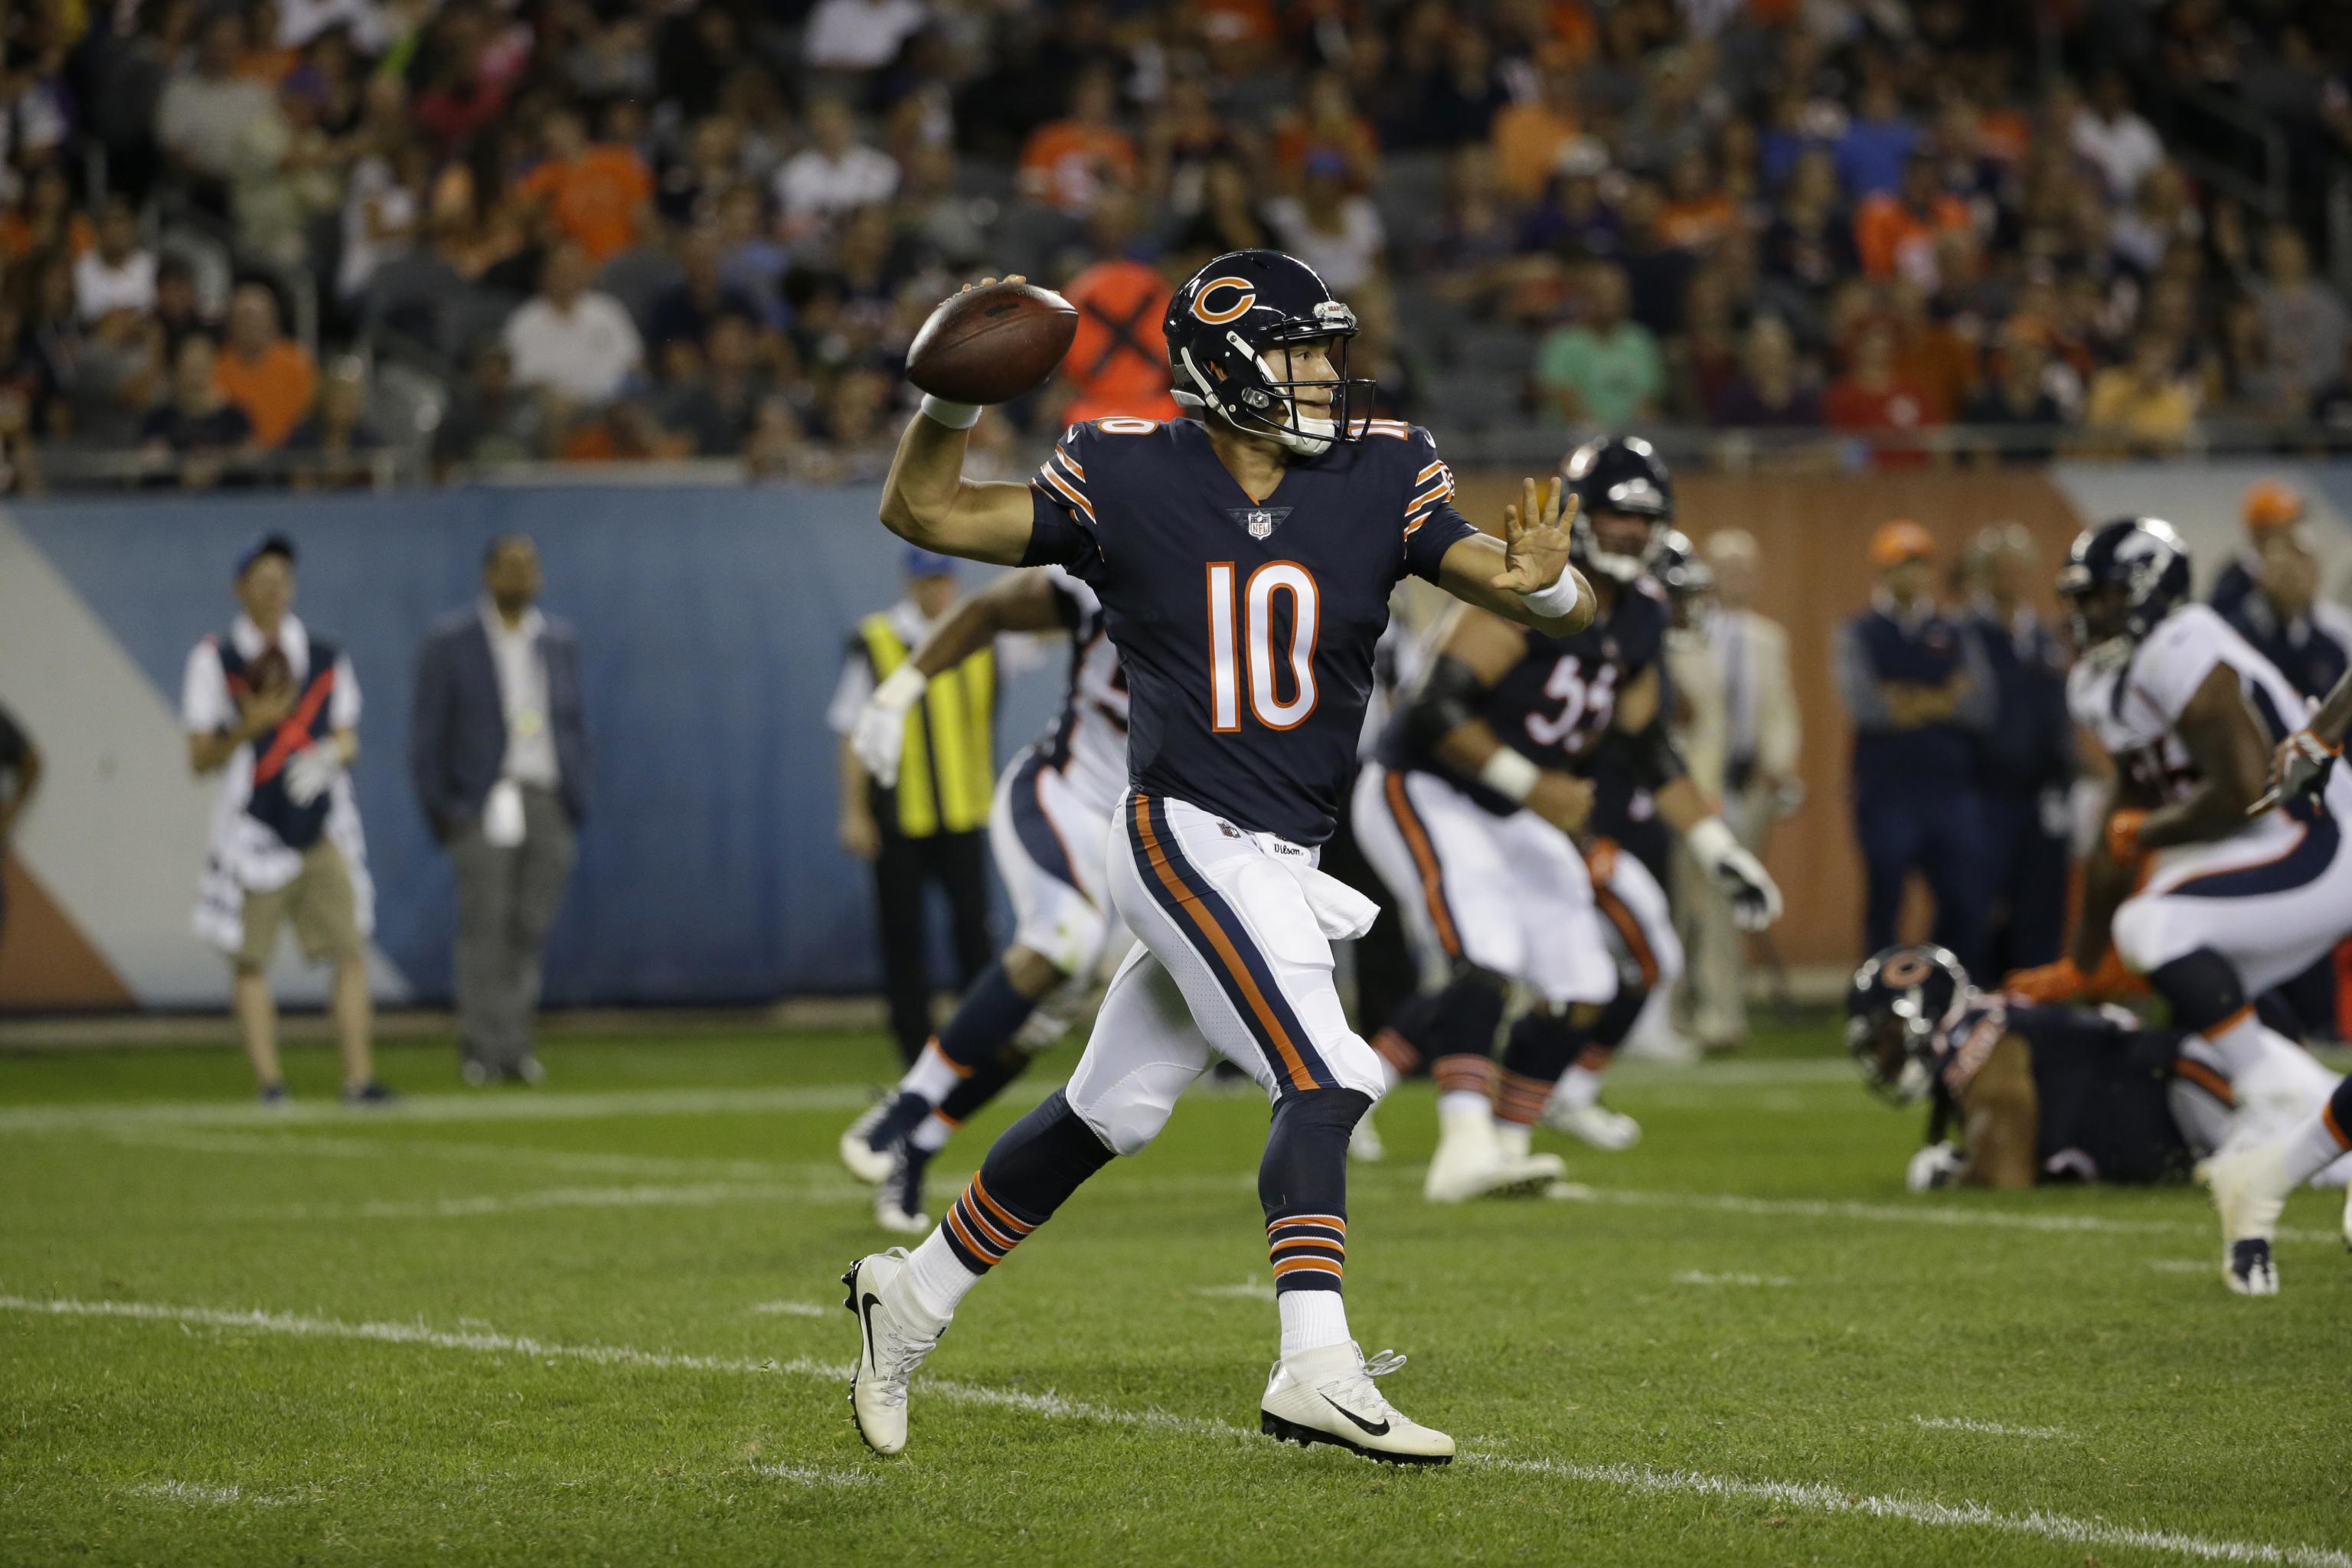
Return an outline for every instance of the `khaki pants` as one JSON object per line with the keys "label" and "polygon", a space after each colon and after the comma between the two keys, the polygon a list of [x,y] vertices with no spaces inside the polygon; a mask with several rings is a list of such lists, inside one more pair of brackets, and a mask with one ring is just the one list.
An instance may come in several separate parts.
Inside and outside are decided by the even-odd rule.
{"label": "khaki pants", "polygon": [[315,963],[362,955],[364,948],[357,929],[354,893],[347,868],[340,851],[323,836],[303,852],[301,870],[286,886],[266,891],[246,890],[242,907],[242,942],[232,960],[238,970],[266,971],[274,952],[281,924],[290,923],[301,952]]}
{"label": "khaki pants", "polygon": [[[1737,926],[1730,903],[1682,844],[1676,843],[1671,863],[1677,922],[1685,947],[1686,967],[1673,997],[1673,1016],[1677,1030],[1709,1050],[1743,1045],[1748,1029],[1745,998],[1746,936]],[[1761,843],[1774,822],[1770,802],[1753,789],[1726,800],[1724,816],[1744,846],[1761,854]]]}
{"label": "khaki pants", "polygon": [[462,1056],[494,1069],[514,1069],[532,1055],[532,1024],[540,998],[541,951],[574,859],[575,836],[561,800],[552,791],[527,785],[521,791],[525,819],[525,840],[513,848],[493,846],[484,837],[478,816],[458,831],[449,845],[457,879],[459,912],[454,973]]}

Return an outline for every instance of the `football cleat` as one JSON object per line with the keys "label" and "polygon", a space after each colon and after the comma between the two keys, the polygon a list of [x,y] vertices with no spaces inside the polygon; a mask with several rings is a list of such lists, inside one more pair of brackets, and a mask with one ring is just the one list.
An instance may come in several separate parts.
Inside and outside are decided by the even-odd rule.
{"label": "football cleat", "polygon": [[875,1220],[882,1228],[899,1234],[919,1236],[927,1234],[932,1224],[924,1210],[925,1174],[930,1155],[904,1141],[897,1146],[891,1173],[876,1189],[874,1206]]}
{"label": "football cleat", "polygon": [[2197,1178],[2209,1188],[2221,1218],[2224,1240],[2223,1268],[2225,1281],[2234,1293],[2248,1296],[2276,1296],[2279,1279],[2271,1248],[2289,1184],[2280,1146],[2272,1142],[2208,1160],[2197,1168]]}
{"label": "football cleat", "polygon": [[1360,1163],[1378,1163],[1385,1158],[1385,1144],[1377,1129],[1370,1112],[1367,1111],[1356,1123],[1350,1133],[1348,1149],[1349,1159]]}
{"label": "football cleat", "polygon": [[1490,1112],[1481,1104],[1441,1111],[1440,1141],[1424,1178],[1424,1200],[1433,1203],[1459,1203],[1485,1195],[1536,1192],[1564,1175],[1564,1163],[1556,1155],[1508,1148],[1498,1135]]}
{"label": "football cleat", "polygon": [[907,1440],[908,1381],[938,1343],[948,1321],[929,1320],[913,1303],[911,1292],[900,1282],[908,1266],[905,1249],[894,1248],[858,1259],[841,1278],[849,1293],[844,1304],[860,1322],[861,1353],[852,1376],[849,1398],[860,1436],[876,1453],[888,1457],[903,1450]]}
{"label": "football cleat", "polygon": [[837,1147],[842,1163],[856,1178],[871,1185],[886,1182],[895,1163],[889,1149],[877,1149],[870,1141],[870,1135],[888,1114],[895,1100],[886,1095],[857,1118],[842,1134]]}
{"label": "football cleat", "polygon": [[1261,1404],[1261,1432],[1280,1441],[1336,1446],[1370,1459],[1394,1464],[1444,1465],[1454,1456],[1454,1444],[1450,1436],[1411,1421],[1384,1399],[1372,1381],[1404,1365],[1406,1357],[1386,1350],[1368,1362],[1352,1341],[1285,1358],[1275,1364]]}
{"label": "football cleat", "polygon": [[1643,1133],[1638,1121],[1595,1101],[1577,1108],[1567,1105],[1556,1095],[1546,1106],[1541,1117],[1545,1126],[1567,1134],[1604,1152],[1621,1152],[1637,1145]]}

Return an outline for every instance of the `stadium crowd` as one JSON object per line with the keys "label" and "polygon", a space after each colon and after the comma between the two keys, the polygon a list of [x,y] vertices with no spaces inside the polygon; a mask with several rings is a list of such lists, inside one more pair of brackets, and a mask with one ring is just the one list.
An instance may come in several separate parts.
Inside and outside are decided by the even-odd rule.
{"label": "stadium crowd", "polygon": [[[384,447],[429,441],[436,472],[494,460],[740,457],[752,474],[870,480],[886,460],[912,329],[960,273],[1019,270],[1072,291],[1087,324],[1064,381],[1010,412],[1021,426],[1164,402],[1156,315],[1168,281],[1221,249],[1272,243],[1310,260],[1365,319],[1355,362],[1381,379],[1385,411],[1463,427],[1675,423],[1843,435],[1900,448],[1947,425],[2032,457],[2056,437],[1998,434],[2076,425],[2113,451],[2165,449],[2215,418],[2352,429],[2352,319],[2315,251],[2332,167],[2352,151],[2352,16],[2324,0],[2047,8],[1934,0],[1567,0],[991,4],[949,0],[39,0],[9,8],[0,109],[0,456],[11,486],[38,483],[39,452],[139,451],[152,482],[370,482]],[[2276,168],[2238,180],[2216,100],[2256,110],[2284,129]]]}

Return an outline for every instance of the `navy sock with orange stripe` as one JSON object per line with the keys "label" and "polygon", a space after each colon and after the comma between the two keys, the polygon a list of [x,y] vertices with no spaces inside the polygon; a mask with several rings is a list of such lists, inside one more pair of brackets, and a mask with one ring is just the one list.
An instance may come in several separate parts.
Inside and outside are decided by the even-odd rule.
{"label": "navy sock with orange stripe", "polygon": [[1555,1085],[1589,1044],[1587,1035],[1559,1016],[1536,1009],[1522,1016],[1513,1026],[1504,1050],[1496,1108],[1497,1121],[1530,1127],[1538,1120]]}
{"label": "navy sock with orange stripe", "polygon": [[1346,1251],[1346,1153],[1349,1133],[1372,1104],[1370,1097],[1358,1090],[1327,1088],[1285,1094],[1276,1103],[1258,1179],[1282,1330],[1281,1353],[1286,1358],[1349,1339],[1341,1295]]}
{"label": "navy sock with orange stripe", "polygon": [[1438,1083],[1443,1107],[1446,1096],[1464,1094],[1487,1099],[1493,1093],[1495,1039],[1505,1006],[1505,981],[1483,970],[1466,970],[1451,981],[1435,997],[1423,1048],[1432,1059],[1432,1071]]}
{"label": "navy sock with orange stripe", "polygon": [[1057,1089],[998,1138],[980,1169],[955,1201],[937,1233],[971,1276],[984,1274],[1055,1213],[1081,1184],[1112,1158],[1112,1152],[1070,1107],[1063,1090]]}

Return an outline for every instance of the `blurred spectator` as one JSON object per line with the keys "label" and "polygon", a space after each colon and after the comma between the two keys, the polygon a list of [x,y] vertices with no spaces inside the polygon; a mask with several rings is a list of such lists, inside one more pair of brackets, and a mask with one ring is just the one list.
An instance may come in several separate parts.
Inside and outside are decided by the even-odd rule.
{"label": "blurred spectator", "polygon": [[2131,109],[2129,86],[2120,72],[2108,69],[2094,84],[2088,101],[2076,110],[2070,132],[2074,152],[2098,172],[2109,200],[2119,204],[2131,198],[2145,177],[2164,163],[2162,142],[2148,122]]}
{"label": "blurred spectator", "polygon": [[1540,195],[1580,128],[1574,71],[1556,67],[1540,73],[1535,96],[1507,104],[1492,114],[1490,135],[1496,174],[1503,190],[1516,200],[1529,201]]}
{"label": "blurred spectator", "polygon": [[1312,72],[1306,84],[1302,110],[1278,114],[1273,146],[1277,168],[1286,172],[1302,172],[1319,160],[1336,160],[1341,178],[1349,189],[1362,191],[1376,184],[1380,171],[1378,138],[1370,122],[1355,110],[1343,74],[1331,68]]}
{"label": "blurred spectator", "polygon": [[1664,363],[1654,335],[1627,315],[1629,294],[1623,269],[1611,263],[1593,263],[1584,270],[1584,321],[1556,329],[1538,345],[1535,372],[1536,383],[1562,420],[1615,430],[1655,416],[1664,383]]}
{"label": "blurred spectator", "polygon": [[101,213],[95,247],[81,254],[73,265],[76,307],[83,321],[94,322],[120,310],[142,316],[152,311],[156,302],[157,263],[153,254],[139,246],[136,216],[127,199],[110,196]]}
{"label": "blurred spectator", "polygon": [[[1078,326],[1060,373],[1071,397],[1052,421],[1059,426],[1115,414],[1165,420],[1181,416],[1172,398],[1163,321],[1171,293],[1171,286],[1156,267],[1114,253],[1072,278],[1061,291],[1079,311]],[[1120,223],[1131,222],[1132,200],[1122,192],[1108,195],[1094,217],[1097,231],[1107,217],[1118,216]]]}
{"label": "blurred spectator", "polygon": [[1738,373],[1726,387],[1709,412],[1714,423],[1733,427],[1783,428],[1816,428],[1823,422],[1819,391],[1802,383],[1795,342],[1786,324],[1776,316],[1758,316],[1743,338]]}
{"label": "blurred spectator", "polygon": [[1852,276],[1860,265],[1852,226],[1846,219],[1841,204],[1835,166],[1828,151],[1818,147],[1808,150],[1795,160],[1785,195],[1763,237],[1761,258],[1767,274],[1794,287],[1817,303],[1838,279]]}
{"label": "blurred spectator", "polygon": [[1922,137],[1918,127],[1903,112],[1892,77],[1881,68],[1864,82],[1856,102],[1853,117],[1834,143],[1834,163],[1846,194],[1857,200],[1898,189],[1905,167]]}
{"label": "blurred spectator", "polygon": [[2055,962],[2062,954],[2066,917],[2069,863],[2069,791],[2076,772],[2074,727],[2066,702],[2066,657],[2063,645],[2034,605],[2046,581],[2032,537],[2021,525],[2011,523],[1985,529],[1972,543],[1967,563],[1975,595],[1969,624],[1984,654],[1994,690],[1993,714],[1981,743],[1990,921],[1985,949],[1994,974]]}
{"label": "blurred spectator", "polygon": [[755,320],[761,312],[752,294],[726,279],[721,257],[721,241],[715,228],[700,227],[689,232],[679,245],[677,255],[682,275],[678,283],[654,300],[646,317],[646,336],[656,350],[676,338],[700,343],[719,314],[731,314]]}
{"label": "blurred spectator", "polygon": [[[1961,417],[1964,425],[2021,431],[2044,429],[2064,423],[2063,410],[2047,384],[2048,357],[2038,333],[2029,329],[2011,331],[1991,358],[1992,376],[1964,406]],[[2038,460],[2050,455],[2047,442],[2003,440],[1993,449],[2003,462]]]}
{"label": "blurred spectator", "polygon": [[541,128],[544,158],[520,184],[522,196],[541,205],[560,233],[598,266],[636,245],[644,237],[654,185],[649,171],[634,148],[610,141],[590,143],[581,114],[561,107],[548,115]]}
{"label": "blurred spectator", "polygon": [[2299,520],[2265,528],[2256,540],[2256,567],[2248,591],[2237,597],[2225,616],[2231,625],[2278,668],[2298,692],[2315,702],[2324,699],[2352,665],[2352,613],[2319,595],[2321,563],[2308,523]]}
{"label": "blurred spectator", "polygon": [[1694,145],[1678,152],[1669,170],[1660,220],[1660,233],[1668,244],[1687,251],[1705,252],[1713,249],[1734,223],[1736,213],[1704,147]]}
{"label": "blurred spectator", "polygon": [[232,459],[251,458],[257,447],[251,420],[243,407],[225,395],[218,384],[215,350],[208,338],[194,334],[184,341],[174,362],[170,398],[148,416],[142,432],[142,447],[150,466],[191,489],[207,489],[221,481]]}
{"label": "blurred spectator", "polygon": [[231,205],[239,248],[248,257],[281,268],[299,267],[306,258],[310,222],[341,206],[346,155],[319,124],[327,87],[317,71],[305,68],[288,76],[269,104],[247,122],[236,142],[229,174]]}
{"label": "blurred spectator", "polygon": [[591,261],[577,246],[566,244],[551,249],[543,267],[541,292],[518,309],[506,323],[503,335],[512,363],[514,379],[520,386],[551,390],[578,405],[593,405],[611,400],[643,364],[643,342],[626,310],[612,296],[589,289]]}
{"label": "blurred spectator", "polygon": [[2336,374],[2352,341],[2352,318],[2336,291],[2313,275],[2307,248],[2300,232],[2288,223],[2273,225],[2265,242],[2266,280],[2255,287],[2254,295],[2269,345],[2293,380],[2298,404]]}
{"label": "blurred spectator", "polygon": [[1265,211],[1280,247],[1313,267],[1336,295],[1345,297],[1377,276],[1381,271],[1387,237],[1377,207],[1368,196],[1349,193],[1346,165],[1339,154],[1320,151],[1308,159],[1297,197],[1278,196],[1266,203]]}
{"label": "blurred spectator", "polygon": [[88,215],[74,208],[71,187],[62,168],[50,164],[35,172],[22,198],[0,209],[0,261],[17,263],[32,256],[55,251],[78,258],[96,244],[96,230]]}
{"label": "blurred spectator", "polygon": [[809,65],[823,71],[871,71],[891,64],[907,40],[923,27],[929,16],[923,0],[820,0],[809,16],[802,44],[803,56]]}
{"label": "blurred spectator", "polygon": [[364,363],[354,356],[344,356],[334,363],[321,384],[316,410],[293,428],[286,443],[291,475],[298,488],[362,488],[374,482],[374,459],[384,445],[382,437],[368,417],[368,384]]}
{"label": "blurred spectator", "polygon": [[5,941],[6,910],[5,861],[10,854],[19,822],[38,788],[44,765],[41,752],[5,707],[0,707],[0,778],[5,778],[5,795],[0,797],[0,941]]}
{"label": "blurred spectator", "polygon": [[542,457],[545,447],[545,417],[538,395],[515,384],[512,355],[502,342],[492,342],[478,351],[469,374],[435,433],[433,454],[437,476],[446,482],[460,465],[521,462]]}
{"label": "blurred spectator", "polygon": [[2352,337],[2347,337],[2344,359],[2336,375],[2313,394],[2306,413],[2309,420],[2336,437],[2352,437]]}
{"label": "blurred spectator", "polygon": [[251,421],[255,441],[264,448],[278,447],[310,405],[318,380],[316,363],[309,349],[279,333],[277,298],[266,284],[249,283],[236,289],[230,310],[226,341],[215,374],[222,394],[243,408]]}
{"label": "blurred spectator", "polygon": [[157,337],[161,359],[166,366],[175,362],[179,345],[191,334],[217,336],[220,325],[217,316],[206,312],[197,289],[194,269],[184,258],[166,256],[157,266],[155,276],[155,297],[151,323]]}
{"label": "blurred spectator", "polygon": [[1869,560],[1880,578],[1871,608],[1842,626],[1835,637],[1834,677],[1854,728],[1851,803],[1867,883],[1862,951],[1873,953],[1893,943],[1906,886],[1914,871],[1923,874],[1935,900],[1934,939],[1972,970],[1982,963],[1984,827],[1977,775],[1978,742],[1991,720],[1996,696],[1983,648],[1959,622],[1940,613],[1928,593],[1933,577],[1933,541],[1916,523],[1897,520],[1883,525],[1873,537]]}
{"label": "blurred spectator", "polygon": [[238,65],[247,42],[246,22],[238,11],[225,8],[212,13],[199,27],[192,62],[173,72],[155,109],[154,138],[171,159],[211,186],[215,207],[225,210],[219,185],[236,172],[238,147],[251,126],[273,110],[274,84],[242,73]]}
{"label": "blurred spectator", "polygon": [[[341,243],[335,282],[337,295],[346,302],[359,300],[381,264],[408,248],[420,233],[423,205],[431,184],[431,155],[420,142],[403,141],[393,148],[362,154],[352,168],[342,209]],[[390,83],[371,83],[371,103]],[[399,103],[396,87],[391,90],[394,103]]]}
{"label": "blurred spectator", "polygon": [[861,205],[887,201],[898,184],[898,166],[887,153],[857,142],[856,121],[847,101],[838,97],[827,96],[815,99],[806,110],[810,144],[784,163],[775,174],[775,193],[788,239],[803,239],[824,233],[839,216]]}
{"label": "blurred spectator", "polygon": [[1934,157],[1916,151],[1905,160],[1899,189],[1865,196],[1857,208],[1854,222],[1854,247],[1865,274],[1874,279],[1888,280],[1899,276],[1921,287],[1932,287],[1937,277],[1936,241],[1939,233],[1969,230],[1973,221],[1966,203],[1940,187]]}
{"label": "blurred spectator", "polygon": [[1105,186],[1133,187],[1139,174],[1139,161],[1133,141],[1116,124],[1117,86],[1108,68],[1091,68],[1071,85],[1067,117],[1041,125],[1029,137],[1021,153],[1018,174],[1020,193],[1026,200],[1081,217],[1090,211]]}
{"label": "blurred spectator", "polygon": [[2150,454],[2177,450],[2193,429],[2199,399],[2195,382],[2176,371],[2174,344],[2151,331],[2137,340],[2128,362],[2102,369],[2093,380],[2085,413],[2086,429],[2121,438],[2131,451]]}
{"label": "blurred spectator", "polygon": [[1266,247],[1274,244],[1273,232],[1243,167],[1231,159],[1220,158],[1206,164],[1202,171],[1200,206],[1175,240],[1174,249],[1189,262],[1202,261],[1231,250]]}
{"label": "blurred spectator", "polygon": [[1888,467],[1916,466],[1925,459],[1915,440],[1902,438],[1938,422],[1927,393],[1898,374],[1895,367],[1894,332],[1884,321],[1869,321],[1853,341],[1847,373],[1829,385],[1822,399],[1823,413],[1831,427],[1842,432],[1886,437],[1874,443],[1879,465]]}

